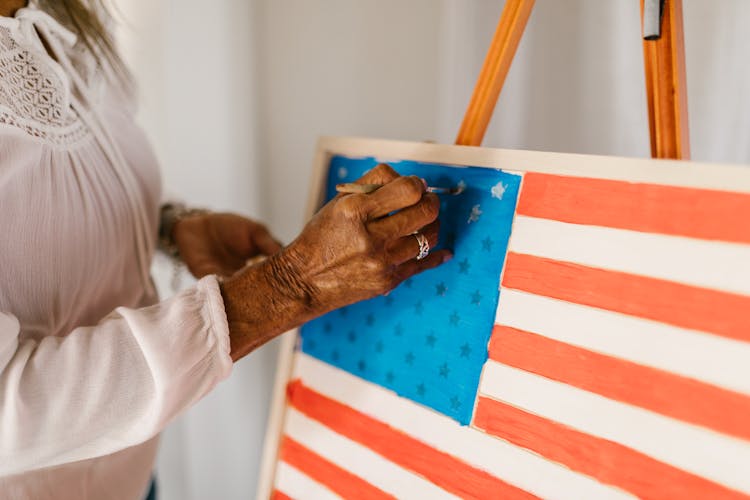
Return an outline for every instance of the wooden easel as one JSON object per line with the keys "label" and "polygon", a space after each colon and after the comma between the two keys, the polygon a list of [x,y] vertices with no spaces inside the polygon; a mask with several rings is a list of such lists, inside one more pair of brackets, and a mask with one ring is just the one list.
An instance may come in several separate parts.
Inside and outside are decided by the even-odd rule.
{"label": "wooden easel", "polygon": [[[689,146],[682,10],[682,0],[663,0],[661,9],[661,36],[655,40],[643,40],[643,46],[651,148],[652,158],[689,159]],[[506,0],[504,8],[455,143],[459,145],[480,146],[513,58],[536,0]],[[644,17],[644,0],[641,0],[641,16]]]}

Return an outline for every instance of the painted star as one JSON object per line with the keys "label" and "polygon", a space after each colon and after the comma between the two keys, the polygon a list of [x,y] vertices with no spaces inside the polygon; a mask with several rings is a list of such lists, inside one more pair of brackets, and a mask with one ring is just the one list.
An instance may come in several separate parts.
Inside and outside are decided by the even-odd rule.
{"label": "painted star", "polygon": [[424,307],[422,302],[421,300],[414,304],[415,314],[420,315],[422,315]]}
{"label": "painted star", "polygon": [[339,309],[339,314],[342,316],[347,316],[348,314],[348,309],[346,308],[343,308]]}
{"label": "painted star", "polygon": [[340,357],[339,352],[336,350],[334,350],[331,355],[332,360],[334,361],[338,361]]}
{"label": "painted star", "polygon": [[383,350],[384,346],[382,341],[378,341],[375,346],[375,350],[377,353],[381,353]]}
{"label": "painted star", "polygon": [[418,395],[423,396],[424,396],[426,392],[426,388],[424,384],[425,383],[420,383],[417,387],[417,391]]}
{"label": "painted star", "polygon": [[507,185],[504,185],[501,180],[499,183],[492,187],[491,192],[492,197],[498,199],[498,200],[502,200],[505,192],[507,188]]}
{"label": "painted star", "polygon": [[472,207],[471,212],[468,219],[468,223],[478,222],[480,218],[483,213],[481,209],[480,210],[480,205],[476,205]]}
{"label": "painted star", "polygon": [[471,299],[471,303],[475,305],[479,305],[481,301],[482,297],[482,296],[479,290],[477,290],[472,294]]}
{"label": "painted star", "polygon": [[426,345],[430,347],[434,347],[437,339],[432,331],[428,335],[425,340]]}
{"label": "painted star", "polygon": [[355,342],[357,338],[357,336],[354,330],[350,330],[347,335],[349,342]]}
{"label": "painted star", "polygon": [[415,357],[413,353],[412,352],[408,352],[405,357],[405,361],[408,365],[412,366],[415,358]]}
{"label": "painted star", "polygon": [[488,237],[483,240],[482,241],[482,249],[489,252],[493,250],[492,249],[493,241]]}
{"label": "painted star", "polygon": [[390,307],[391,306],[393,305],[394,301],[393,297],[392,296],[388,296],[386,297],[385,298],[385,305]]}
{"label": "painted star", "polygon": [[464,260],[458,263],[459,265],[459,273],[464,274],[468,274],[468,272],[471,266],[470,265],[468,258],[465,258]]}
{"label": "painted star", "polygon": [[453,396],[452,398],[451,396],[450,403],[451,409],[456,410],[461,406],[460,401],[460,400],[457,396]]}
{"label": "painted star", "polygon": [[399,336],[401,336],[403,332],[403,328],[401,324],[397,324],[394,328],[394,335]]}
{"label": "painted star", "polygon": [[324,332],[327,333],[331,333],[332,331],[332,327],[331,323],[327,322],[324,325]]}
{"label": "painted star", "polygon": [[391,371],[389,371],[386,375],[386,379],[388,383],[393,383],[395,376],[393,372]]}
{"label": "painted star", "polygon": [[313,350],[316,348],[316,344],[315,340],[311,339],[308,339],[304,342],[306,342],[308,348]]}
{"label": "painted star", "polygon": [[456,326],[458,326],[460,319],[459,315],[455,310],[451,315],[449,319],[451,325]]}
{"label": "painted star", "polygon": [[375,319],[374,314],[370,313],[372,314],[368,314],[366,318],[366,324],[369,326],[373,326],[375,322]]}
{"label": "painted star", "polygon": [[412,279],[410,278],[404,281],[404,285],[409,288],[413,287],[412,286]]}
{"label": "painted star", "polygon": [[448,364],[447,362],[442,364],[439,368],[439,375],[444,378],[447,378],[450,371],[450,369]]}
{"label": "painted star", "polygon": [[362,358],[358,363],[358,369],[361,371],[365,371],[366,367],[366,363]]}
{"label": "painted star", "polygon": [[471,348],[469,344],[465,342],[465,344],[461,346],[461,357],[466,358],[470,357],[471,352]]}
{"label": "painted star", "polygon": [[436,285],[436,295],[440,296],[444,296],[445,295],[447,291],[447,287],[445,286],[444,282],[440,282],[440,283]]}
{"label": "painted star", "polygon": [[348,175],[348,170],[344,167],[340,167],[337,172],[338,177],[339,179],[343,179],[347,177]]}

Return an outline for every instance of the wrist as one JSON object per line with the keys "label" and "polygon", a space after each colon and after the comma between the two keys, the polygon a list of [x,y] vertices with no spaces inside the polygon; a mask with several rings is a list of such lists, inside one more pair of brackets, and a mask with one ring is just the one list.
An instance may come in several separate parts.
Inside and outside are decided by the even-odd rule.
{"label": "wrist", "polygon": [[289,247],[283,251],[267,259],[264,270],[267,281],[285,298],[301,305],[312,313],[316,312],[321,306],[319,298],[321,292],[305,278],[304,267],[304,259],[296,254],[293,247]]}
{"label": "wrist", "polygon": [[179,248],[175,236],[175,230],[178,224],[186,218],[198,215],[203,215],[209,213],[207,209],[189,208],[181,203],[166,203],[161,206],[158,236],[158,248],[172,258],[179,259],[180,255]]}
{"label": "wrist", "polygon": [[325,312],[320,307],[317,290],[305,281],[297,259],[287,251],[283,251],[235,276],[231,277],[220,284],[229,326],[232,359],[237,360],[269,340]]}

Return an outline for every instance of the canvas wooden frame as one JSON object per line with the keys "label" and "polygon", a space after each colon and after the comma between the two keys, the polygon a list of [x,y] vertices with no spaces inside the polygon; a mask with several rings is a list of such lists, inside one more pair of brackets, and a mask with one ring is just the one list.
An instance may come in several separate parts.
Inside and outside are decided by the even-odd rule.
{"label": "canvas wooden frame", "polygon": [[[736,165],[630,158],[525,151],[348,137],[323,137],[319,141],[315,155],[306,212],[307,219],[320,207],[324,197],[327,171],[332,156],[339,155],[354,157],[374,157],[384,162],[391,160],[407,160],[448,165],[483,167],[502,170],[512,173],[532,172],[611,180],[750,193],[750,178],[747,167]],[[280,438],[283,427],[287,384],[290,378],[299,331],[296,329],[283,335],[281,342],[257,493],[258,499],[267,499],[272,492]]]}

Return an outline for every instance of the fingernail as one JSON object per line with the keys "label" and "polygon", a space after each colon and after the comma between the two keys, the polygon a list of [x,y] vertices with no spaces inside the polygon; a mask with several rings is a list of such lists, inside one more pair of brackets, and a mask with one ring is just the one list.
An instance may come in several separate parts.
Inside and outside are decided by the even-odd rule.
{"label": "fingernail", "polygon": [[428,184],[427,181],[423,178],[421,178],[421,180],[424,186],[425,190],[428,188]]}

